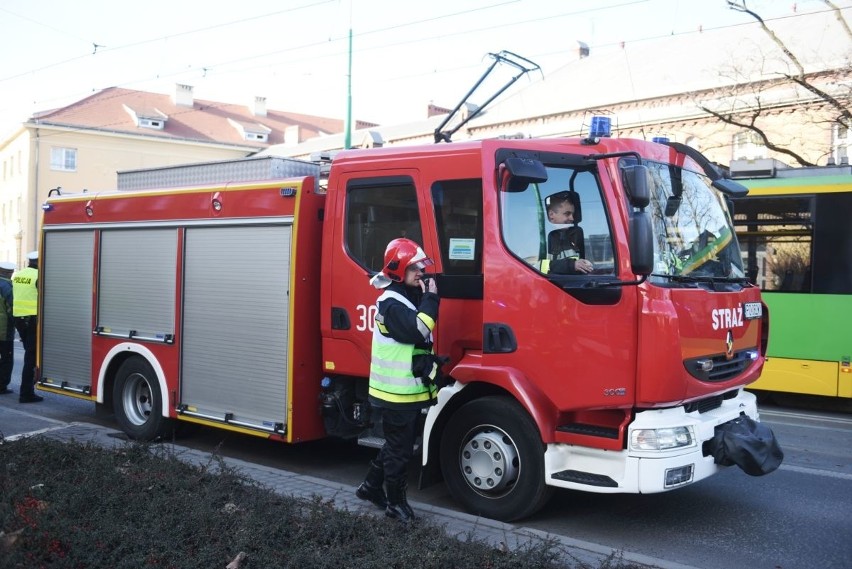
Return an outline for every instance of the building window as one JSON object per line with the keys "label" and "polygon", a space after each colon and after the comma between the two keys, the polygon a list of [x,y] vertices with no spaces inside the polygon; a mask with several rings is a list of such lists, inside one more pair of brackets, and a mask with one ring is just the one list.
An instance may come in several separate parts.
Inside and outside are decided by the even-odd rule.
{"label": "building window", "polygon": [[849,164],[849,159],[850,133],[850,129],[846,126],[839,124],[835,124],[832,130],[832,156],[836,164]]}
{"label": "building window", "polygon": [[146,118],[141,118],[141,116],[138,120],[138,126],[145,128],[148,128],[162,130],[164,129],[165,121]]}
{"label": "building window", "polygon": [[245,134],[245,139],[249,141],[253,141],[266,142],[268,138],[267,133],[258,133],[246,131]]}
{"label": "building window", "polygon": [[77,149],[55,147],[51,149],[51,169],[61,171],[76,171],[77,167]]}
{"label": "building window", "polygon": [[733,140],[733,160],[743,159],[750,160],[763,158],[767,158],[767,150],[760,137],[754,131],[743,131],[734,135]]}

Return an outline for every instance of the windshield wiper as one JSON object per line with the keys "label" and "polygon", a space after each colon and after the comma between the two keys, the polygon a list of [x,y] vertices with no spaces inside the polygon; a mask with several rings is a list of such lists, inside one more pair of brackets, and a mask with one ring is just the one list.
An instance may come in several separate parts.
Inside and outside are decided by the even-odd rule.
{"label": "windshield wiper", "polygon": [[651,276],[669,279],[673,282],[688,283],[736,283],[746,285],[750,283],[746,277],[717,277],[706,275],[674,275],[653,273]]}
{"label": "windshield wiper", "polygon": [[688,283],[707,282],[706,278],[697,277],[691,276],[679,275],[652,273],[651,276],[654,277],[664,278],[669,280],[673,282]]}

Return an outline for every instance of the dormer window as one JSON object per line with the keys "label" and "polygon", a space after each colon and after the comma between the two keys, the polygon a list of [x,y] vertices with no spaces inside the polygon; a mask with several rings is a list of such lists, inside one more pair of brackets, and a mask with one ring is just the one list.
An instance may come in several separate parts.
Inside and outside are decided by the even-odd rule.
{"label": "dormer window", "polygon": [[260,123],[239,121],[229,118],[228,120],[230,124],[236,128],[243,138],[244,140],[254,142],[267,142],[269,134],[272,132],[270,128]]}
{"label": "dormer window", "polygon": [[166,122],[162,120],[157,120],[146,118],[138,118],[138,126],[148,128],[152,128],[162,130]]}
{"label": "dormer window", "polygon": [[268,133],[261,133],[245,132],[245,139],[251,141],[266,142],[268,139]]}
{"label": "dormer window", "polygon": [[134,120],[137,127],[159,130],[164,130],[167,120],[167,115],[155,108],[135,108],[125,104],[123,106],[125,110]]}

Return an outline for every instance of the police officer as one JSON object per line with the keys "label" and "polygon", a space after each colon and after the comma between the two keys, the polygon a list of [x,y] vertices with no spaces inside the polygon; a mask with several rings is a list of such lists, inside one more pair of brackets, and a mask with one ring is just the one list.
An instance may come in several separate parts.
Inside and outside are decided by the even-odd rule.
{"label": "police officer", "polygon": [[28,263],[27,267],[15,273],[12,279],[14,300],[13,309],[15,320],[15,326],[21,339],[25,351],[19,398],[19,403],[33,403],[43,401],[43,398],[34,393],[34,377],[36,354],[36,345],[38,333],[37,325],[38,293],[37,285],[38,279],[38,251],[27,254]]}
{"label": "police officer", "polygon": [[13,345],[15,331],[13,313],[13,289],[11,278],[16,266],[13,262],[0,262],[0,395],[13,393],[9,386],[13,369]]}
{"label": "police officer", "polygon": [[384,290],[377,300],[369,383],[369,399],[371,406],[380,410],[385,442],[376,460],[371,461],[365,480],[356,490],[356,495],[385,509],[386,516],[406,522],[413,521],[416,517],[406,498],[408,465],[413,453],[419,417],[422,409],[432,404],[437,392],[438,359],[434,357],[432,332],[438,316],[439,300],[435,280],[423,278],[423,269],[433,262],[416,243],[405,238],[391,240],[386,249],[383,269],[369,281],[374,287]]}

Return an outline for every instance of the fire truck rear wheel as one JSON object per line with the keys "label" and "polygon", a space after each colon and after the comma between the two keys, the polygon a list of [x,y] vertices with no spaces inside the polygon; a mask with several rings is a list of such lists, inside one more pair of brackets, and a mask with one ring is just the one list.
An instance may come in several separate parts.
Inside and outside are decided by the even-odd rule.
{"label": "fire truck rear wheel", "polygon": [[162,395],[156,374],[151,366],[144,358],[134,356],[122,363],[117,372],[113,395],[114,409],[117,422],[125,433],[131,438],[136,440],[149,441],[164,437],[171,433],[173,422],[162,415]]}
{"label": "fire truck rear wheel", "polygon": [[444,429],[441,444],[441,466],[445,481],[452,496],[471,513],[507,522],[530,516],[542,507],[553,491],[545,484],[544,467],[544,447],[534,421],[518,403],[506,397],[490,396],[469,402],[455,412]]}

